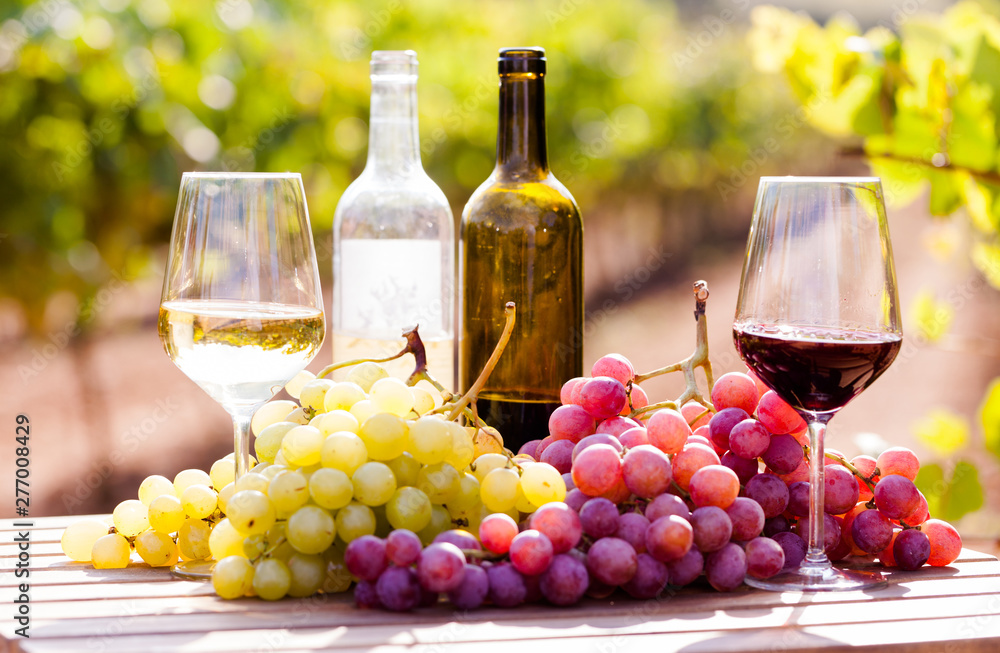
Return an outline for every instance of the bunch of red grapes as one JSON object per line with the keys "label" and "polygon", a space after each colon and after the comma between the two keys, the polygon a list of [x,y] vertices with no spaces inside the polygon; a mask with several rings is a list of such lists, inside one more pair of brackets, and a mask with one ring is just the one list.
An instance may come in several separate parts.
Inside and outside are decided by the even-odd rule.
{"label": "bunch of red grapes", "polygon": [[[547,503],[519,523],[501,512],[482,519],[477,537],[460,530],[446,531],[424,550],[415,534],[397,529],[384,540],[368,535],[349,544],[344,558],[349,570],[361,580],[354,593],[359,606],[406,610],[436,602],[442,592],[459,609],[472,609],[488,601],[502,607],[543,599],[557,605],[573,605],[585,595],[600,598],[620,588],[635,598],[655,598],[669,586],[686,586],[702,577],[720,592],[736,589],[749,576],[762,579],[799,566],[807,551],[809,495],[806,424],[792,408],[750,373],[726,373],[710,389],[714,412],[697,403],[647,412],[634,419],[626,415],[649,404],[645,394],[633,381],[636,371],[626,358],[612,353],[595,362],[591,377],[573,378],[562,387],[561,406],[550,416],[548,437],[525,444],[519,453],[558,468],[569,490],[564,502]],[[825,549],[832,561],[852,555],[875,556],[884,566],[913,570],[925,565],[946,566],[957,558],[963,546],[958,532],[944,521],[929,518],[926,500],[913,483],[920,464],[911,450],[895,446],[875,458],[860,455],[849,461],[832,449],[826,459],[824,495]]]}

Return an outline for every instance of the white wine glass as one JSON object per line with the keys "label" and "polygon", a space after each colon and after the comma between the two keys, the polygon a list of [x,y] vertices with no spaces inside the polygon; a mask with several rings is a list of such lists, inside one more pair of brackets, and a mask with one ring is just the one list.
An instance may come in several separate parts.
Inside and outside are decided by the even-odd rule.
{"label": "white wine glass", "polygon": [[[163,346],[174,364],[228,412],[233,420],[236,479],[248,472],[250,457],[250,424],[253,413],[311,361],[324,341],[325,321],[317,262],[301,177],[296,173],[185,173],[182,178],[162,291],[158,330]],[[201,576],[205,570],[195,571],[188,575]]]}
{"label": "white wine glass", "polygon": [[893,260],[880,180],[872,177],[763,177],[760,181],[745,257],[734,324],[734,340],[743,359],[762,381],[801,414],[809,426],[809,512],[807,553],[799,569],[764,580],[747,577],[746,584],[769,590],[851,590],[886,586],[880,573],[841,570],[832,567],[824,548],[824,433],[830,418],[884,373],[900,349],[902,335]]}

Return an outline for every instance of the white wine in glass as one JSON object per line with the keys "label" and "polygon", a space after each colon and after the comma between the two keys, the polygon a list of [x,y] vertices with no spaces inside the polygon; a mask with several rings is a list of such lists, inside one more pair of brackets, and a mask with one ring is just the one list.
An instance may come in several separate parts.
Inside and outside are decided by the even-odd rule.
{"label": "white wine in glass", "polygon": [[[174,363],[232,416],[234,427],[235,474],[237,479],[248,471],[250,456],[250,423],[253,413],[311,361],[324,341],[325,323],[316,256],[301,179],[297,173],[185,173],[182,178],[161,299],[158,328],[165,351]],[[203,577],[210,573],[210,566],[185,563],[174,569],[180,576]]]}
{"label": "white wine in glass", "polygon": [[765,177],[760,180],[743,270],[734,324],[734,339],[740,355],[757,376],[800,414],[809,425],[809,512],[807,554],[799,569],[764,580],[747,577],[748,585],[769,590],[852,590],[886,586],[880,573],[840,570],[831,566],[824,549],[824,436],[827,422],[843,407],[873,383],[891,363],[900,349],[902,334],[893,261],[880,180],[872,177]]}

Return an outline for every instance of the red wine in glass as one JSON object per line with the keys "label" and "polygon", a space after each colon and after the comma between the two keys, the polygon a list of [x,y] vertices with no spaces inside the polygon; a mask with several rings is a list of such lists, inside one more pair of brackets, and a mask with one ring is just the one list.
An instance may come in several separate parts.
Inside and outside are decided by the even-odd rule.
{"label": "red wine in glass", "polygon": [[792,406],[812,412],[823,413],[840,409],[875,381],[893,361],[901,346],[901,336],[895,333],[816,327],[786,327],[774,325],[749,324],[734,326],[734,339],[739,354],[762,381]]}
{"label": "red wine in glass", "polygon": [[824,503],[825,473],[824,438],[827,425],[834,415],[882,374],[900,350],[902,333],[893,260],[880,181],[872,177],[762,177],[750,229],[733,326],[736,345],[744,360],[761,380],[801,414],[808,426],[809,523],[806,556],[798,567],[767,579],[745,578],[748,586],[777,591],[825,591],[886,588],[887,580],[878,572],[834,568],[825,552]]}

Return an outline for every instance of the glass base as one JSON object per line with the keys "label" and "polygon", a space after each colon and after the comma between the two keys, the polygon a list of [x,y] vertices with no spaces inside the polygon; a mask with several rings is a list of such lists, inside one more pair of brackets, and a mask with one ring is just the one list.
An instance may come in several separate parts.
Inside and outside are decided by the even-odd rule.
{"label": "glass base", "polygon": [[192,560],[179,563],[171,567],[171,572],[175,577],[186,580],[210,581],[215,564],[215,560]]}
{"label": "glass base", "polygon": [[823,569],[813,569],[812,572],[820,572],[806,574],[799,570],[782,572],[768,579],[758,579],[746,576],[745,584],[755,588],[773,591],[842,591],[880,589],[888,586],[888,582],[880,572],[844,570],[831,567]]}

